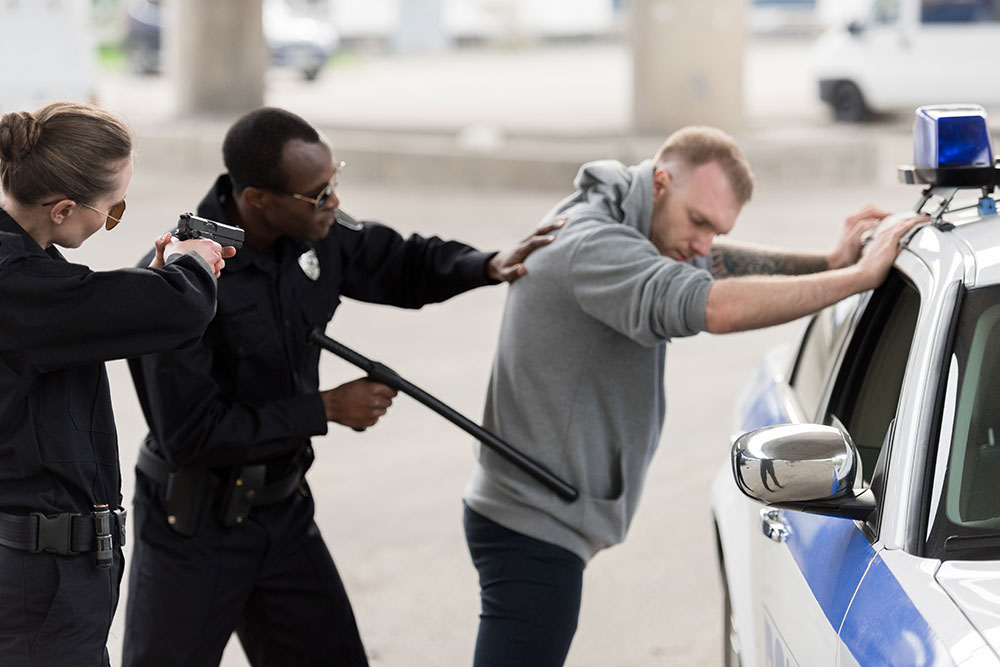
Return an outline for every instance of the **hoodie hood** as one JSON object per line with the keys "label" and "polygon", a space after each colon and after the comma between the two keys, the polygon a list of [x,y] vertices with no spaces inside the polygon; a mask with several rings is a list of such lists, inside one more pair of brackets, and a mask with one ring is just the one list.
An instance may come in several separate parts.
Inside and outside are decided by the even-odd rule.
{"label": "hoodie hood", "polygon": [[559,203],[550,213],[551,218],[573,209],[569,225],[575,220],[596,218],[633,227],[645,237],[649,238],[653,204],[653,161],[648,159],[635,166],[627,166],[615,160],[603,160],[586,163],[580,169],[574,181],[576,192]]}

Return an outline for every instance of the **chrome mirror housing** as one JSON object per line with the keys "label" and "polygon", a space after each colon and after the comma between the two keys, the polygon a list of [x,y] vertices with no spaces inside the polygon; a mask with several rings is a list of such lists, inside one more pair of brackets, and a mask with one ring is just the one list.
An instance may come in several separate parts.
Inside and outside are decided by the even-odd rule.
{"label": "chrome mirror housing", "polygon": [[813,424],[786,424],[766,427],[743,434],[735,441],[732,451],[733,470],[737,485],[744,494],[763,504],[793,507],[813,501],[827,501],[848,498],[853,500],[855,483],[861,479],[861,461],[856,447],[848,434],[836,427]]}

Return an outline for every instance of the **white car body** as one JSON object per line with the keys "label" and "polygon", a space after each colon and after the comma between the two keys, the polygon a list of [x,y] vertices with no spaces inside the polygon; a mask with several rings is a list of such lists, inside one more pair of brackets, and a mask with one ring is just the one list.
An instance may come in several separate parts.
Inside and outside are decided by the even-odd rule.
{"label": "white car body", "polygon": [[[1000,216],[967,215],[953,227],[926,225],[914,233],[897,260],[890,286],[840,302],[817,315],[798,346],[768,355],[744,393],[736,427],[739,433],[778,423],[830,423],[829,415],[848,405],[860,430],[872,430],[880,409],[892,413],[885,440],[871,452],[879,455],[881,470],[875,468],[877,511],[865,521],[763,506],[742,493],[734,480],[736,462],[730,461],[720,469],[711,489],[727,603],[728,665],[758,666],[889,665],[1000,665],[1000,542],[971,556],[960,550],[944,557],[930,546],[939,514],[950,511],[955,502],[951,479],[942,475],[947,463],[958,480],[960,468],[948,458],[959,453],[958,437],[965,408],[954,404],[961,370],[972,378],[951,347],[961,301],[1000,293]],[[898,322],[914,295],[919,296],[919,310],[913,309],[913,337],[908,352]],[[884,391],[863,397],[864,391],[893,383],[893,358],[901,378],[898,401]],[[992,499],[992,516],[1000,516],[1000,494]],[[999,341],[995,336],[984,354],[989,358]],[[1000,414],[990,397],[990,418]],[[770,485],[761,469],[761,484]],[[1000,534],[1000,519],[991,531]]]}
{"label": "white car body", "polygon": [[[815,42],[811,53],[814,76],[819,85],[821,98],[833,107],[835,115],[842,120],[862,120],[868,113],[907,110],[943,99],[989,106],[1000,104],[1000,69],[988,65],[994,58],[994,46],[1000,39],[1000,22],[996,18],[962,21],[928,21],[923,18],[924,4],[930,0],[869,0],[867,8],[856,16],[854,21],[840,22],[827,29]],[[846,109],[838,110],[840,87],[850,85],[857,86],[864,107],[860,117],[845,117]]]}

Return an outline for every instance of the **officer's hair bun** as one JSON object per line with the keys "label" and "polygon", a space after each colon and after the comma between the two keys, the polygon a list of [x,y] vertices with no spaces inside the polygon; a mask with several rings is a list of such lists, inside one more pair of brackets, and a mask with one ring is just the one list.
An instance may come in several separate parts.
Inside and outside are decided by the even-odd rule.
{"label": "officer's hair bun", "polygon": [[25,111],[5,113],[0,119],[0,161],[10,161],[14,162],[22,160],[29,154],[36,145],[42,133],[42,126],[32,113]]}

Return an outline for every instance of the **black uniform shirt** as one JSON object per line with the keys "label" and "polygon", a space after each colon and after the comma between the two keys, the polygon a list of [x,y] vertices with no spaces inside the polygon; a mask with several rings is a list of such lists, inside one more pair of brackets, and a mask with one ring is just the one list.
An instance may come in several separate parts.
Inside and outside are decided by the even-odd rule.
{"label": "black uniform shirt", "polygon": [[100,272],[67,261],[54,246],[44,251],[7,213],[0,209],[0,512],[90,512],[95,504],[119,505],[121,501],[117,439],[104,361],[170,348],[198,339],[214,313],[216,282],[205,262],[194,255],[178,256],[162,270],[134,269]]}
{"label": "black uniform shirt", "polygon": [[[335,223],[326,239],[306,243],[282,236],[268,254],[245,244],[226,266],[219,281],[218,311],[200,344],[187,349],[130,360],[130,367],[150,430],[151,447],[176,466],[214,468],[253,462],[287,461],[309,443],[309,437],[327,433],[327,421],[319,390],[319,349],[306,341],[311,327],[325,328],[343,297],[416,309],[488,283],[485,264],[492,256],[460,243],[415,235],[406,240],[386,226],[368,221],[359,232]],[[228,223],[223,207],[232,195],[229,177],[223,174],[199,206],[197,215]]]}

